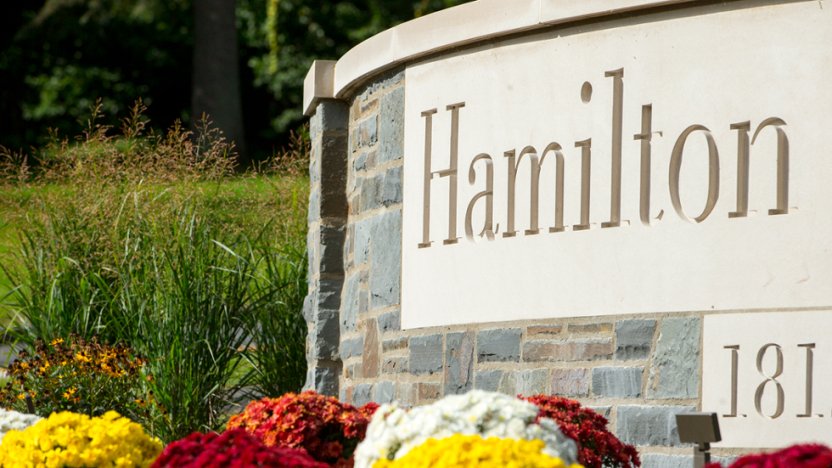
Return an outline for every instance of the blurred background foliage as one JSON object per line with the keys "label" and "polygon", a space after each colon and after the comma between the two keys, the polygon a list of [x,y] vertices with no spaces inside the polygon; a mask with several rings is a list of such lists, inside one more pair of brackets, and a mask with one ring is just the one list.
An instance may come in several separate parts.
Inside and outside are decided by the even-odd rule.
{"label": "blurred background foliage", "polygon": [[[0,2],[0,145],[13,150],[29,151],[46,143],[53,128],[61,135],[75,134],[95,101],[101,97],[104,115],[123,115],[138,97],[149,107],[146,113],[153,128],[166,129],[178,118],[187,126],[195,119],[191,107],[193,76],[195,25],[193,2],[209,0],[29,0]],[[313,59],[336,59],[362,40],[401,22],[464,2],[460,0],[361,0],[339,1],[317,0],[236,0],[236,13],[238,70],[240,89],[228,93],[240,92],[246,148],[253,161],[267,158],[287,142],[291,130],[297,130],[303,120],[301,107],[303,78]]]}

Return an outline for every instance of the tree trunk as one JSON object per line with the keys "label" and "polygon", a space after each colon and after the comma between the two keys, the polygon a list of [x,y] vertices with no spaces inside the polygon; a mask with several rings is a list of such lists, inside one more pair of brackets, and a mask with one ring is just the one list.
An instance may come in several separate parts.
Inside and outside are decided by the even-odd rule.
{"label": "tree trunk", "polygon": [[195,32],[193,63],[192,120],[196,123],[204,113],[210,118],[214,125],[222,131],[227,139],[234,142],[239,153],[239,163],[245,166],[248,162],[245,146],[238,64],[238,46],[235,15],[235,0],[193,0]]}

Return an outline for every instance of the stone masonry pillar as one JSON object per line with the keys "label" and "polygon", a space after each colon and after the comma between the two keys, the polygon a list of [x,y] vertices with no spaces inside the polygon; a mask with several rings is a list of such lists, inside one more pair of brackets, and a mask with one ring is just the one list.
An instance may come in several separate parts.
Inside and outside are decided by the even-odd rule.
{"label": "stone masonry pillar", "polygon": [[348,210],[346,195],[349,109],[345,102],[333,99],[320,99],[317,104],[310,122],[311,151],[310,164],[310,190],[307,245],[309,266],[308,293],[305,301],[303,313],[308,325],[307,350],[308,373],[304,389],[312,389],[325,395],[338,396],[342,364],[339,354],[340,331],[339,314],[344,278],[343,251]]}

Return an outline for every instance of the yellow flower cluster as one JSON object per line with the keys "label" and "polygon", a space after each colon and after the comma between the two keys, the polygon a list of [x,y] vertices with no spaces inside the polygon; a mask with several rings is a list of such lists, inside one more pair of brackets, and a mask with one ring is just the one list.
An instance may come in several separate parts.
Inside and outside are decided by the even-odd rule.
{"label": "yellow flower cluster", "polygon": [[162,450],[162,442],[147,435],[140,425],[111,410],[98,418],[69,412],[55,413],[22,431],[11,431],[6,434],[0,447],[0,466],[5,468],[44,467],[77,467],[104,466],[149,467]]}
{"label": "yellow flower cluster", "polygon": [[382,459],[373,464],[373,468],[441,468],[445,467],[478,468],[584,468],[580,465],[567,465],[559,458],[552,457],[542,452],[545,446],[541,440],[526,440],[491,438],[485,439],[478,435],[467,435],[457,434],[443,439],[429,439],[423,444],[413,449],[402,457],[393,461]]}

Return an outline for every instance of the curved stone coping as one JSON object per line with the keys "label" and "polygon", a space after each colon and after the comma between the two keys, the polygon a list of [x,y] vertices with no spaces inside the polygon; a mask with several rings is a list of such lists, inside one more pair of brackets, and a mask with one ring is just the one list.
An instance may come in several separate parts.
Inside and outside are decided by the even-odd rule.
{"label": "curved stone coping", "polygon": [[477,0],[409,21],[375,35],[354,47],[337,61],[315,61],[308,72],[304,85],[304,113],[311,116],[319,99],[343,98],[364,79],[392,67],[429,55],[467,45],[523,32],[650,8],[677,4],[702,2],[704,0]]}

